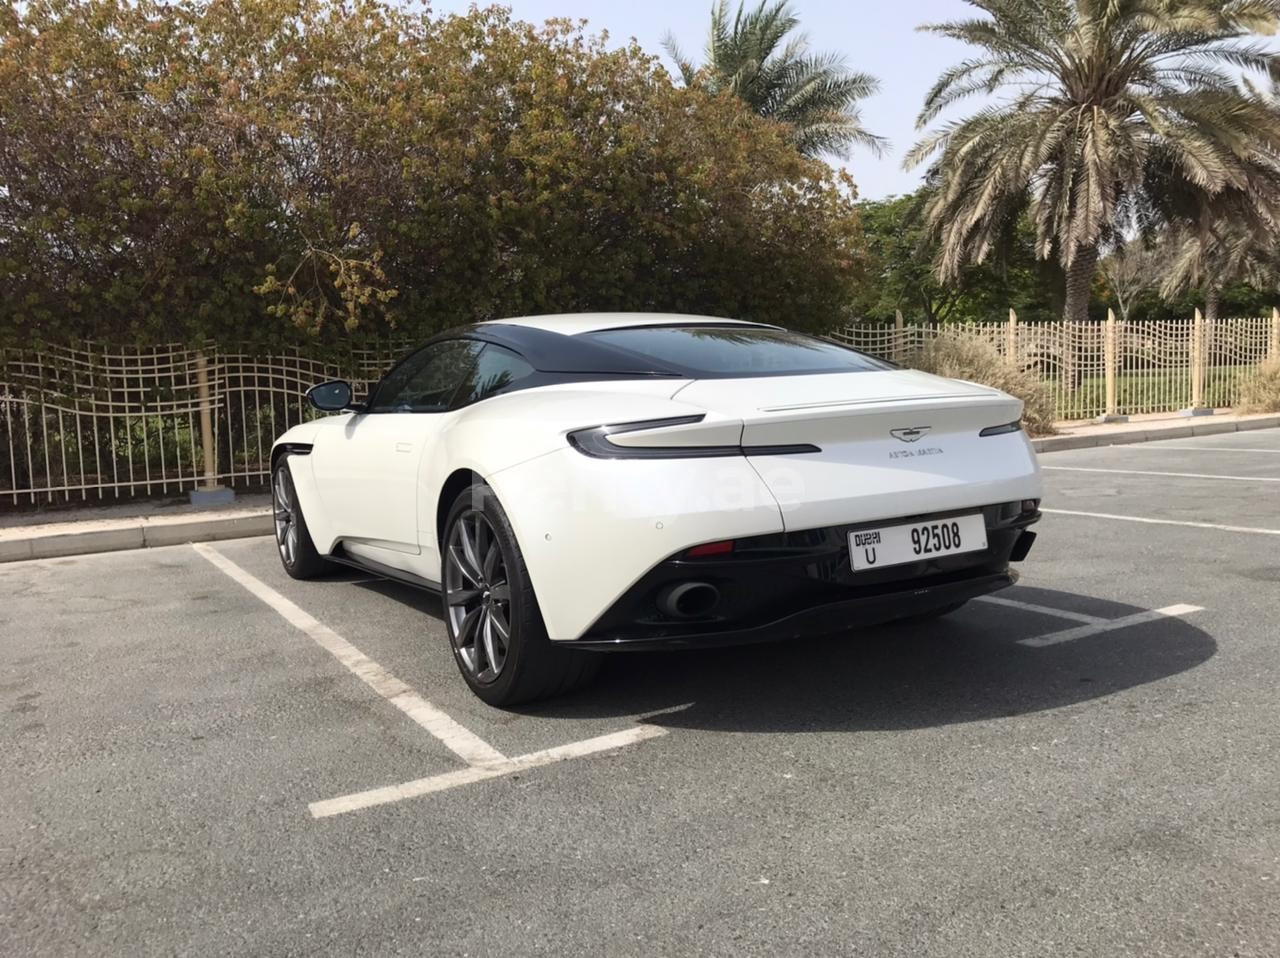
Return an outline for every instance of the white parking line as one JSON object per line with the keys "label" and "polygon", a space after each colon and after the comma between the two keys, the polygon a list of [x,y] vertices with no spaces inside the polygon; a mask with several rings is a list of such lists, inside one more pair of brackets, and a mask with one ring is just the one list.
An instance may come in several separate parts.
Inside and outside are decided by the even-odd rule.
{"label": "white parking line", "polygon": [[[645,725],[516,757],[510,759],[417,694],[411,688],[322,623],[218,551],[205,544],[191,544],[194,550],[330,653],[359,678],[421,726],[467,763],[469,767],[397,785],[378,788],[309,804],[313,818],[326,817],[411,798],[554,763],[616,749],[667,734],[667,728]],[[661,710],[665,715],[689,706]]]}
{"label": "white parking line", "polygon": [[1280,482],[1280,477],[1254,477],[1157,471],[1114,469],[1088,467],[1042,466],[1044,470],[1151,476],[1178,478],[1222,480],[1249,482]]}
{"label": "white parking line", "polygon": [[1036,613],[1089,624],[1095,624],[1109,621],[1101,617],[1089,615],[1005,598],[991,595],[977,597],[979,601]]}
{"label": "white parking line", "polygon": [[570,759],[613,750],[667,734],[667,729],[655,726],[638,726],[631,729],[515,757],[495,766],[472,767],[391,786],[383,787],[311,803],[309,808],[314,818],[328,817],[413,798]]}
{"label": "white parking line", "polygon": [[[195,551],[327,651],[386,700],[397,707],[467,763],[467,768],[309,803],[312,818],[324,818],[414,798],[571,759],[611,751],[668,734],[666,728],[650,725],[640,726],[512,758],[508,758],[413,691],[408,686],[284,596],[208,545],[192,544]],[[1019,640],[1019,644],[1030,647],[1051,646],[1171,616],[1181,616],[1202,610],[1198,606],[1178,605],[1110,620],[1071,611],[987,595],[982,601],[1083,623],[1079,627]]]}
{"label": "white parking line", "polygon": [[214,549],[204,544],[193,544],[192,548],[221,571],[280,614],[283,618],[329,652],[348,669],[376,692],[411,718],[469,765],[483,768],[502,765],[508,761],[504,755],[421,697],[407,685],[326,626],[319,622],[295,604]]}
{"label": "white parking line", "polygon": [[1114,450],[1155,451],[1167,450],[1190,451],[1257,453],[1280,454],[1280,449],[1218,446],[1208,445],[1203,446],[1189,445],[1166,445],[1159,443],[1139,443],[1107,447]]}
{"label": "white parking line", "polygon": [[1179,604],[1156,610],[1147,611],[1045,635],[1018,640],[1018,644],[1029,647],[1042,648],[1076,640],[1169,617],[1178,617],[1204,610],[1200,607],[1191,605]]}
{"label": "white parking line", "polygon": [[1047,508],[1042,507],[1040,511],[1047,514],[1083,517],[1148,524],[1170,525],[1251,534],[1280,535],[1280,529],[1273,529],[1228,525],[1191,521],[1163,519]]}

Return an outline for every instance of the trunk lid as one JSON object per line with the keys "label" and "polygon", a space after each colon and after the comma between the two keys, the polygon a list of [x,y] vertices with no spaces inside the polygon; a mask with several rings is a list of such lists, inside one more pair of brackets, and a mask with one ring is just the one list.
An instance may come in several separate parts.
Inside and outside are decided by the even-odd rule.
{"label": "trunk lid", "polygon": [[1022,413],[1022,401],[991,388],[910,370],[893,370],[724,380],[697,380],[678,392],[673,399],[743,423],[741,445],[748,447],[809,443],[821,448],[817,453],[748,457],[782,507],[786,528],[796,530],[954,510],[1021,498],[1038,488],[1038,465],[1023,432],[980,438],[981,429],[1016,421]]}

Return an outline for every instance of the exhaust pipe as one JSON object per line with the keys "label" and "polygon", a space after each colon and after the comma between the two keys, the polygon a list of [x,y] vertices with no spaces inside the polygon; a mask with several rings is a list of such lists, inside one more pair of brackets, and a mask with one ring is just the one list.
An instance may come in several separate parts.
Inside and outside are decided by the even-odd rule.
{"label": "exhaust pipe", "polygon": [[1024,530],[1016,541],[1010,556],[1010,561],[1015,562],[1023,561],[1027,556],[1036,539],[1036,533],[1032,532],[1028,530]]}
{"label": "exhaust pipe", "polygon": [[718,589],[709,583],[693,581],[668,585],[658,592],[657,605],[660,611],[673,618],[684,619],[696,618],[710,614],[719,603],[720,597]]}

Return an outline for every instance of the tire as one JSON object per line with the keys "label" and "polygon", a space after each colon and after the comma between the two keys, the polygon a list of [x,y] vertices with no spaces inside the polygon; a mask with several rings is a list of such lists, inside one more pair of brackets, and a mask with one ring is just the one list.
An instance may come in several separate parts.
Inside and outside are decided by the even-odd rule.
{"label": "tire", "polygon": [[315,548],[298,499],[289,464],[289,457],[285,454],[274,469],[271,483],[273,512],[277,550],[286,573],[293,578],[302,580],[314,578],[330,570],[330,565]]}
{"label": "tire", "polygon": [[556,646],[547,635],[530,579],[511,524],[491,488],[480,482],[463,491],[453,503],[446,518],[442,550],[442,597],[445,621],[456,664],[471,690],[490,706],[505,707],[562,694],[587,684],[599,671],[601,655]]}

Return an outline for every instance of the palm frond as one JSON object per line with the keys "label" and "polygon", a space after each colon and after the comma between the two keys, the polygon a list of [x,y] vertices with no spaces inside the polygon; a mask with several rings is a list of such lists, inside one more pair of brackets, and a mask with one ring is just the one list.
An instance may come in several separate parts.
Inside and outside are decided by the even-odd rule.
{"label": "palm frond", "polygon": [[680,54],[678,46],[670,39],[663,44],[676,64],[686,85],[699,85],[711,92],[730,91],[754,112],[788,126],[790,140],[805,154],[847,156],[850,148],[859,145],[881,155],[888,143],[864,128],[857,104],[878,92],[879,82],[869,74],[849,69],[840,55],[810,52],[807,37],[796,32],[799,22],[788,0],[762,0],[751,8],[742,3],[732,13],[727,0],[719,0],[712,9],[705,64],[699,69]]}
{"label": "palm frond", "polygon": [[[1008,209],[1026,207],[1035,230],[1039,256],[1056,256],[1066,268],[1087,251],[1090,264],[1100,248],[1122,245],[1125,230],[1151,231],[1155,224],[1203,223],[1227,210],[1237,223],[1280,223],[1280,110],[1264,91],[1236,80],[1241,72],[1266,75],[1280,92],[1280,55],[1248,34],[1280,23],[1279,0],[968,0],[979,15],[920,28],[969,44],[975,55],[942,72],[925,97],[917,126],[927,132],[905,157],[907,168],[928,162],[932,193],[923,213],[941,248],[935,268],[945,278],[991,252]],[[947,110],[976,95],[991,100],[965,118],[935,125]]]}

